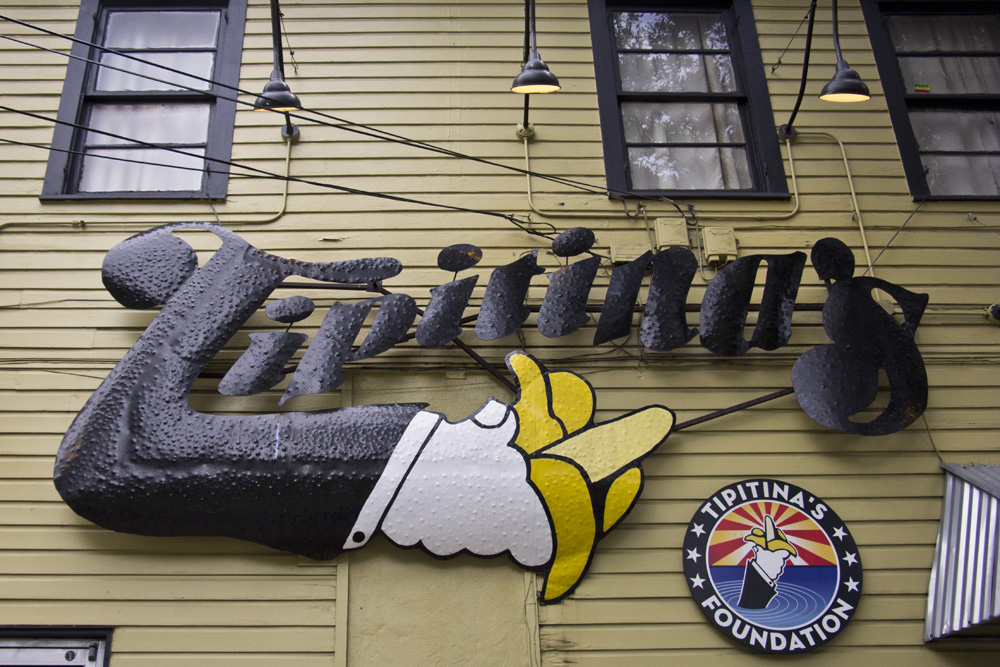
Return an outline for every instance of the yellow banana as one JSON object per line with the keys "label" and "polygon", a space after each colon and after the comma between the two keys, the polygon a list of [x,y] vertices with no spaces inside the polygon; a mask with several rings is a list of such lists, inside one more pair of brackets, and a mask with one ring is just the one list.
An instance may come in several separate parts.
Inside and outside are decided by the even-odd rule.
{"label": "yellow banana", "polygon": [[[597,539],[616,525],[633,505],[642,486],[642,472],[638,462],[664,440],[674,423],[673,414],[665,408],[652,406],[635,411],[619,419],[592,427],[595,405],[593,388],[582,377],[566,371],[548,371],[525,353],[512,353],[506,360],[519,385],[519,398],[514,407],[519,419],[519,431],[515,443],[527,455],[530,478],[547,508],[553,531],[553,555],[547,567],[541,598],[542,602],[554,602],[569,594],[580,580],[589,565]],[[595,483],[611,480],[603,498],[594,499]],[[597,517],[598,507],[603,507],[603,517]]]}

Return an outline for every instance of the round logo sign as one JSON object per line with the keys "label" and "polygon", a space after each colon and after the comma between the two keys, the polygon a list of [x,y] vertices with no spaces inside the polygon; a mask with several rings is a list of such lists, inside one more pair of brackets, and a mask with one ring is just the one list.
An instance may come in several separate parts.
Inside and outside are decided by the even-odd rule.
{"label": "round logo sign", "polygon": [[861,597],[862,567],[858,549],[846,526],[827,504],[809,492],[788,483],[771,479],[752,479],[731,484],[714,493],[698,510],[687,528],[683,547],[685,575],[691,592],[700,609],[719,630],[744,645],[763,652],[784,653],[810,650],[824,644],[838,634],[852,617]]}

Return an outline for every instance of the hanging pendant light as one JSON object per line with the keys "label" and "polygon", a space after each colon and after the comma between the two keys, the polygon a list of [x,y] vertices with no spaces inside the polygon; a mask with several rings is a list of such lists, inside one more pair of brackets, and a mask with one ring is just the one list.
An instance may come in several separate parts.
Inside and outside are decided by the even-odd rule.
{"label": "hanging pendant light", "polygon": [[262,94],[254,102],[254,111],[271,111],[286,112],[301,109],[301,104],[298,98],[290,90],[284,78],[284,72],[280,23],[280,11],[277,0],[271,0],[273,51],[274,67],[269,81],[264,87]]}
{"label": "hanging pendant light", "polygon": [[531,56],[524,66],[522,71],[514,80],[511,88],[511,92],[524,94],[545,93],[555,92],[561,89],[558,79],[548,68],[547,64],[540,59],[537,52],[532,52]]}
{"label": "hanging pendant light", "polygon": [[826,101],[837,102],[860,102],[870,100],[869,90],[856,71],[852,69],[843,61],[838,61],[834,77],[822,90],[820,98]]}
{"label": "hanging pendant light", "polygon": [[265,86],[261,95],[254,101],[254,111],[292,111],[301,109],[301,104],[297,96],[291,92],[280,71],[276,69],[272,73],[269,81]]}
{"label": "hanging pendant light", "polygon": [[557,78],[549,69],[546,63],[540,58],[537,47],[535,24],[535,0],[526,0],[526,47],[530,41],[530,50],[526,49],[527,54],[524,63],[522,71],[514,80],[511,87],[511,92],[523,94],[548,93],[558,91],[561,87]]}
{"label": "hanging pendant light", "polygon": [[849,67],[842,55],[839,39],[837,0],[833,0],[833,39],[837,59],[836,70],[832,80],[822,89],[820,99],[832,102],[844,102],[848,103],[866,101],[870,99],[869,90],[857,72]]}

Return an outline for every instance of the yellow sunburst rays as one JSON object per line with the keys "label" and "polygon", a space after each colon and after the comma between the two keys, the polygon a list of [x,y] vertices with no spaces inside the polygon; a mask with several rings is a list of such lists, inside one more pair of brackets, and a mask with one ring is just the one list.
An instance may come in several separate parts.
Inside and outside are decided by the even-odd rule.
{"label": "yellow sunburst rays", "polygon": [[815,540],[811,535],[825,536],[824,532],[815,521],[805,514],[800,514],[796,518],[781,525],[781,530],[786,534],[788,541],[796,546],[800,552],[793,562],[800,564],[806,563],[805,552],[816,558],[821,559],[831,565],[837,562],[836,552],[826,536]]}
{"label": "yellow sunburst rays", "polygon": [[[624,516],[634,503],[642,485],[642,472],[638,462],[666,438],[674,422],[673,414],[662,407],[652,406],[635,411],[620,419],[595,426],[591,425],[595,409],[594,392],[590,385],[576,374],[565,371],[547,371],[532,358],[522,353],[511,353],[506,360],[519,385],[519,398],[514,407],[519,419],[519,430],[516,443],[528,456],[530,479],[539,492],[548,510],[553,530],[554,552],[542,591],[542,602],[553,602],[567,595],[579,581],[589,564],[598,536],[611,530]],[[609,482],[606,493],[594,498],[595,484]]]}
{"label": "yellow sunburst rays", "polygon": [[[727,522],[744,527],[740,528],[717,529],[713,533],[710,541],[711,545],[717,545],[744,541],[744,537],[754,528],[761,529],[765,516],[770,515],[786,537],[787,541],[802,553],[792,556],[791,561],[802,566],[808,563],[804,553],[832,564],[836,564],[836,552],[826,538],[813,538],[811,534],[824,535],[823,531],[815,521],[802,511],[787,505],[771,502],[757,502],[745,505],[741,510],[729,513],[725,518]],[[751,549],[748,543],[716,560],[713,565],[738,565]]]}

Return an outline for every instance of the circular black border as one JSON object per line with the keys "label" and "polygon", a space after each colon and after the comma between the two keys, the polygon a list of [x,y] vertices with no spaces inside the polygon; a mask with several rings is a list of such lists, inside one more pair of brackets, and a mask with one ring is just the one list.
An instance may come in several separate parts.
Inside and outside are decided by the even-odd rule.
{"label": "circular black border", "polygon": [[[722,487],[700,504],[686,530],[682,554],[684,575],[693,598],[710,623],[733,641],[759,652],[770,653],[803,653],[822,646],[842,632],[856,611],[861,597],[863,578],[863,568],[856,542],[839,515],[822,499],[802,488],[785,481],[769,478],[748,478]],[[754,501],[775,501],[798,507],[789,501],[801,492],[805,505],[799,509],[809,515],[826,534],[835,550],[840,568],[839,590],[828,607],[811,623],[793,629],[778,631],[786,635],[786,644],[783,650],[772,650],[770,640],[767,647],[750,644],[749,635],[744,639],[738,639],[726,628],[718,626],[714,617],[719,608],[728,609],[735,618],[755,627],[724,601],[714,586],[708,571],[707,547],[709,538],[717,525],[733,508]],[[835,613],[841,622],[838,631],[831,633],[816,627],[829,613]],[[790,650],[787,636],[807,628],[814,629],[802,634],[803,649]],[[721,497],[728,489],[737,495],[732,504],[724,503],[725,510],[720,509],[713,499],[725,500]],[[775,485],[788,488],[787,498],[775,498],[773,491]],[[771,492],[766,497],[762,493],[765,482]],[[838,599],[843,601],[850,609],[843,609]],[[751,489],[756,489],[758,495],[754,497]],[[738,492],[742,485],[744,498]],[[756,483],[755,487],[748,487],[747,483]],[[818,517],[812,512],[820,512],[822,516]]]}

